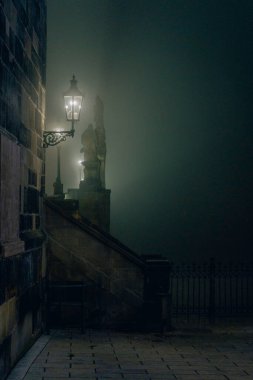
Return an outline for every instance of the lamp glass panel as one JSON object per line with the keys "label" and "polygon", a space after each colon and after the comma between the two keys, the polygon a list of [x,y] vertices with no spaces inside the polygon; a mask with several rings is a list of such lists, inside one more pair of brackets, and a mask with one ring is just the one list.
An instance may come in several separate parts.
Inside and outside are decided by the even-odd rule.
{"label": "lamp glass panel", "polygon": [[79,120],[82,103],[82,96],[70,96],[66,95],[64,96],[65,104],[66,116],[67,120],[71,121],[74,120],[76,121]]}

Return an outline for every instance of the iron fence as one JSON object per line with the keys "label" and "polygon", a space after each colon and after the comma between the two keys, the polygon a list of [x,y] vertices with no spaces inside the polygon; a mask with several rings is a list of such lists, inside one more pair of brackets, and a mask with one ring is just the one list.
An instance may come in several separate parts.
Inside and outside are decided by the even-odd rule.
{"label": "iron fence", "polygon": [[176,264],[172,265],[170,277],[171,309],[172,317],[183,317],[188,321],[193,317],[197,317],[198,319],[205,318],[210,322],[214,322],[216,318],[229,317],[246,317],[253,316],[253,263],[221,263],[211,259],[208,263]]}
{"label": "iron fence", "polygon": [[[218,318],[230,318],[253,317],[253,263],[220,263],[212,259],[208,262],[204,263],[178,264],[171,264],[168,274],[170,281],[170,300],[169,304],[170,315],[174,320],[181,317],[187,321],[194,319],[213,322]],[[27,290],[39,283],[41,268],[41,249],[37,249],[9,258],[0,258],[0,305],[14,293],[26,298]],[[78,311],[81,316],[87,313],[87,307],[93,310],[100,310],[101,306],[97,299],[99,292],[94,290],[94,286],[86,283],[64,284],[49,283],[47,291],[48,297],[47,307],[49,311],[51,321],[61,318],[62,309]],[[166,292],[162,292],[159,296],[162,302],[167,302]],[[32,293],[31,298],[39,298]],[[87,314],[82,320],[87,318]]]}

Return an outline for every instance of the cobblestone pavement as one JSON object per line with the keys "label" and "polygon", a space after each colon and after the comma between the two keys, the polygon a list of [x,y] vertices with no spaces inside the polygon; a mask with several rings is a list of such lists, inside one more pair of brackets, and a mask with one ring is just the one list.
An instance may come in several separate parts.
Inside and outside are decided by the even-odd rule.
{"label": "cobblestone pavement", "polygon": [[[199,334],[173,334],[163,337],[153,334],[122,333],[107,331],[97,331],[91,330],[83,334],[72,331],[53,331],[50,337],[43,336],[39,340],[44,342],[42,347],[38,344],[33,361],[28,364],[27,358],[20,362],[9,376],[8,380],[64,380],[68,378],[91,380],[119,379],[144,380],[226,380],[253,379],[253,334],[217,334],[213,333]],[[31,352],[26,355],[31,358]]]}

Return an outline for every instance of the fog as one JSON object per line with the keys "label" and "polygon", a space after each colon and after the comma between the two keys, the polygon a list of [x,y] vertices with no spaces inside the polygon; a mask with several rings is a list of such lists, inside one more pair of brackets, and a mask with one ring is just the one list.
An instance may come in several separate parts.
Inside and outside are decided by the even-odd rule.
{"label": "fog", "polygon": [[[107,151],[106,172],[106,187],[111,190],[111,234],[140,254],[163,254],[174,260],[191,260],[213,256],[228,258],[250,258],[252,246],[252,137],[253,31],[252,27],[253,1],[219,0],[158,0],[154,1],[122,0],[48,0],[47,98],[47,129],[70,128],[64,116],[63,92],[68,89],[72,73],[76,75],[79,88],[85,95],[80,121],[76,127],[75,137],[62,143],[62,158],[61,171],[64,190],[79,186],[80,172],[78,161],[82,159],[80,136],[89,123],[93,121],[93,107],[96,94],[104,101]],[[56,173],[56,148],[48,147],[46,154],[46,191],[48,195],[52,194]]]}

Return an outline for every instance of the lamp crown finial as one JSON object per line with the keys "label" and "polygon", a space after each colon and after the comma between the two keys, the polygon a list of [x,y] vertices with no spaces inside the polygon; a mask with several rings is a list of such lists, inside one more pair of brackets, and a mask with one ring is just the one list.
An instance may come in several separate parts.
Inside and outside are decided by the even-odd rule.
{"label": "lamp crown finial", "polygon": [[71,81],[70,79],[71,87],[73,87],[74,85],[74,88],[77,84],[77,81],[75,75],[73,74]]}

